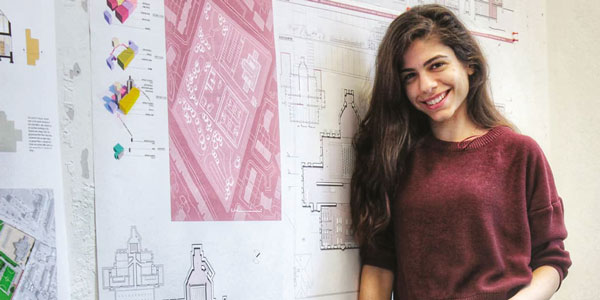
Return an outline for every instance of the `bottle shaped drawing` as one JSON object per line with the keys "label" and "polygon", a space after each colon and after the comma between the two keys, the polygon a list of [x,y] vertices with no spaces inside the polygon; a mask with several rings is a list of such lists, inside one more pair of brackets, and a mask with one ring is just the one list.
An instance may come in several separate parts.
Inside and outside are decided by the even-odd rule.
{"label": "bottle shaped drawing", "polygon": [[213,293],[213,279],[215,274],[213,268],[204,256],[201,244],[193,244],[191,254],[192,266],[188,274],[185,287],[186,293],[185,300],[214,300]]}

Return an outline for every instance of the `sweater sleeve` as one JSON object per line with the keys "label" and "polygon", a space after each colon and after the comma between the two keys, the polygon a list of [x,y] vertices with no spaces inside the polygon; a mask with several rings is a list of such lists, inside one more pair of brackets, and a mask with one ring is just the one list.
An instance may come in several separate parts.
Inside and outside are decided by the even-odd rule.
{"label": "sweater sleeve", "polygon": [[374,266],[390,270],[394,273],[396,266],[396,260],[394,248],[394,239],[392,227],[392,224],[384,230],[375,235],[372,242],[362,247],[360,252],[361,256],[362,264]]}
{"label": "sweater sleeve", "polygon": [[532,140],[533,146],[528,161],[527,184],[528,214],[532,246],[531,261],[530,265],[533,270],[541,266],[546,265],[554,267],[559,273],[561,282],[567,276],[567,271],[571,264],[569,252],[565,250],[563,241],[567,236],[567,231],[564,222],[564,209],[562,199],[558,196],[550,167],[539,145]]}

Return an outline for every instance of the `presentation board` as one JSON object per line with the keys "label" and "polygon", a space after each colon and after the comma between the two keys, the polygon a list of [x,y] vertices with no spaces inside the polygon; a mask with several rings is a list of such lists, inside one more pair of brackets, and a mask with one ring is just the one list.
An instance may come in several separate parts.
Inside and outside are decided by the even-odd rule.
{"label": "presentation board", "polygon": [[[109,0],[87,2],[84,7],[89,23],[89,60],[68,61],[64,53],[55,54],[54,35],[32,25],[46,21],[46,30],[51,31],[54,15],[26,19],[6,1],[0,1],[0,21],[11,20],[11,30],[0,26],[0,85],[13,87],[15,97],[22,98],[23,79],[50,73],[58,66],[66,70],[60,83],[53,77],[36,78],[50,87],[26,90],[37,102],[29,106],[3,98],[0,110],[0,132],[10,138],[0,140],[0,159],[9,159],[9,155],[38,155],[47,165],[50,187],[17,172],[14,177],[23,182],[3,181],[2,198],[45,199],[46,205],[62,206],[62,184],[73,182],[70,168],[61,182],[60,145],[76,143],[77,136],[93,136],[90,147],[78,152],[81,167],[94,184],[84,189],[95,202],[96,265],[97,281],[92,283],[101,299],[356,299],[359,270],[358,250],[350,229],[349,186],[353,168],[352,138],[365,111],[378,45],[392,19],[415,4],[440,3],[455,12],[479,39],[496,73],[511,73],[515,67],[503,63],[506,57],[515,54],[517,2],[513,1],[471,0],[424,1],[410,0],[370,1],[287,0],[261,1],[188,0],[178,1]],[[58,92],[67,94],[82,85],[81,78],[90,86],[91,132],[71,127],[59,132],[59,116],[54,113],[59,102],[66,106],[66,121],[73,120],[78,99],[57,99]],[[518,88],[515,78],[504,78],[492,84],[497,106],[511,118],[516,106],[506,86]],[[42,125],[51,136],[51,149],[27,150],[35,144],[27,134],[36,130]],[[24,237],[42,239],[15,221],[5,223],[22,231]],[[57,249],[65,224],[56,210]],[[31,74],[14,77],[3,66]],[[43,118],[41,125],[29,125],[28,117]],[[41,166],[35,160],[22,163],[30,168]],[[48,11],[53,11],[54,1],[46,1]],[[77,77],[89,67],[89,76]],[[67,251],[57,251],[59,259]]]}

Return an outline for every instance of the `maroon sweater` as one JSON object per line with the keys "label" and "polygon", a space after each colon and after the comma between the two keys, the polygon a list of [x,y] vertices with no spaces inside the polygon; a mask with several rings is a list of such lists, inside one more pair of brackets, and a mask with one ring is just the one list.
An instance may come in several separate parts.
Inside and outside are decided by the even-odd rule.
{"label": "maroon sweater", "polygon": [[545,264],[556,268],[562,281],[571,263],[569,253],[564,249],[563,240],[568,236],[563,219],[563,202],[557,194],[551,170],[541,149],[533,139],[516,133],[507,127],[497,127],[468,143],[444,142],[431,137],[423,139],[408,159],[406,172],[401,182],[399,197],[392,201],[392,223],[386,232],[377,236],[375,245],[363,251],[363,263],[389,269],[395,272],[394,300],[448,299],[460,300],[507,299],[532,280],[532,270]]}

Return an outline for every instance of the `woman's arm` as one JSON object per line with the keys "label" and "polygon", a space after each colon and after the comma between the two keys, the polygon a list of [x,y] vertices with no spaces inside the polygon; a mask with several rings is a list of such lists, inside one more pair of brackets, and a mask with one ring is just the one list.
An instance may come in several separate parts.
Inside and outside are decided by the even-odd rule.
{"label": "woman's arm", "polygon": [[392,293],[394,276],[393,272],[387,269],[377,267],[369,265],[364,265],[362,268],[360,282],[359,295],[358,300],[387,300],[391,299],[391,295]]}
{"label": "woman's arm", "polygon": [[517,294],[509,300],[546,300],[551,298],[558,288],[560,283],[560,276],[557,270],[553,267],[545,265],[534,270],[532,280],[529,285],[520,290]]}

